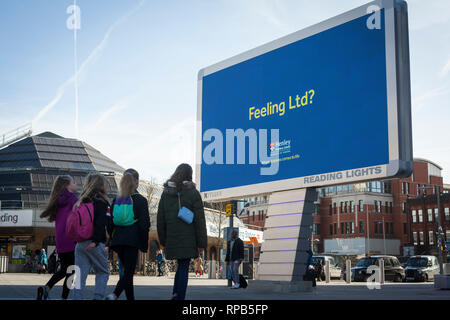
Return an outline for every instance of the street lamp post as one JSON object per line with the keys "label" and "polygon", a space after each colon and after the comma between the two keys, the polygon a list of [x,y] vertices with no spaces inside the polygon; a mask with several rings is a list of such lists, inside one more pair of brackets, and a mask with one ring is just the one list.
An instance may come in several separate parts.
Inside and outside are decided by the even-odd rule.
{"label": "street lamp post", "polygon": [[[442,235],[443,235],[441,224],[440,207],[440,188],[439,186],[435,186],[435,188],[437,196],[437,219],[435,216],[437,222],[436,226],[437,232],[436,230],[437,236],[437,241],[439,256],[438,255],[440,270],[440,274],[443,275],[443,260],[441,247],[443,243]],[[423,186],[425,187],[418,187],[418,189],[426,190],[427,189],[435,189],[432,187],[427,187]]]}

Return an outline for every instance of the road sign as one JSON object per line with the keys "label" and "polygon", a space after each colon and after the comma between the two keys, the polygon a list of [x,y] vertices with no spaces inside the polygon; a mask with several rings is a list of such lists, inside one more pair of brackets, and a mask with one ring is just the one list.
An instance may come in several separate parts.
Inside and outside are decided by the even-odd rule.
{"label": "road sign", "polygon": [[200,70],[198,77],[198,113],[199,128],[197,139],[197,179],[201,193],[206,200],[225,199],[299,188],[315,187],[411,175],[413,162],[412,147],[407,11],[405,1],[384,0],[373,2]]}
{"label": "road sign", "polygon": [[226,206],[226,216],[229,217],[231,216],[232,210],[232,204],[230,203],[229,202]]}

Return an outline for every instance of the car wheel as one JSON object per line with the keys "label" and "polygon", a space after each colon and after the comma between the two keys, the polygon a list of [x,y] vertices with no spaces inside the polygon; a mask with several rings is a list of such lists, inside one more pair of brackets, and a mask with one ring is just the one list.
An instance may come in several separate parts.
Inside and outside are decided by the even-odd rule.
{"label": "car wheel", "polygon": [[428,275],[426,274],[424,274],[424,275],[423,279],[424,277],[424,282],[428,282]]}
{"label": "car wheel", "polygon": [[394,279],[394,282],[402,282],[402,276],[399,274],[397,274]]}

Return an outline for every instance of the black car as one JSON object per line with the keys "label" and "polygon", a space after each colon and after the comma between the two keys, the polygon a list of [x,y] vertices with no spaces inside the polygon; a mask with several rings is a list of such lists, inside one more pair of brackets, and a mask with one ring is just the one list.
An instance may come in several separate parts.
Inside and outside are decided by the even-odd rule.
{"label": "black car", "polygon": [[409,259],[407,265],[405,269],[406,277],[406,281],[426,281],[433,280],[435,275],[439,273],[439,264],[437,259],[435,256],[424,255],[420,256],[414,256]]}
{"label": "black car", "polygon": [[379,261],[381,258],[384,262],[384,271],[386,281],[390,281],[401,282],[405,280],[405,273],[404,269],[400,264],[397,258],[393,256],[371,256],[369,257],[365,257],[360,259],[355,266],[356,267],[351,268],[351,275],[352,281],[367,281],[368,277],[372,274],[367,272],[368,267],[373,266],[371,265],[379,266]]}

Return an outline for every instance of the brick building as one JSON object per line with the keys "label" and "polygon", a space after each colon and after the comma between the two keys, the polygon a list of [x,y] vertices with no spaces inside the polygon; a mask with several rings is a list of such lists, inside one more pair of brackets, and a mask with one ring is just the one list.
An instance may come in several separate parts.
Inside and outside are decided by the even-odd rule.
{"label": "brick building", "polygon": [[[448,191],[448,188],[444,189],[440,166],[426,159],[415,158],[413,173],[409,178],[401,178],[328,187],[318,189],[319,197],[314,215],[314,223],[312,227],[312,241],[311,246],[315,253],[322,252],[333,254],[380,254],[407,255],[411,253],[414,246],[412,217],[408,212],[408,199],[412,199],[423,195],[423,191],[418,190],[418,187],[432,187],[439,186],[441,190]],[[267,195],[254,198],[247,199],[250,203],[246,214],[241,218],[245,224],[263,228],[267,211]],[[428,194],[433,192],[435,190],[429,190]]]}
{"label": "brick building", "polygon": [[[408,200],[408,211],[411,217],[411,236],[416,254],[429,254],[436,255],[438,254],[437,223],[438,215],[437,194],[430,194]],[[450,241],[450,193],[440,193],[440,224],[442,228],[443,237],[443,241]]]}

